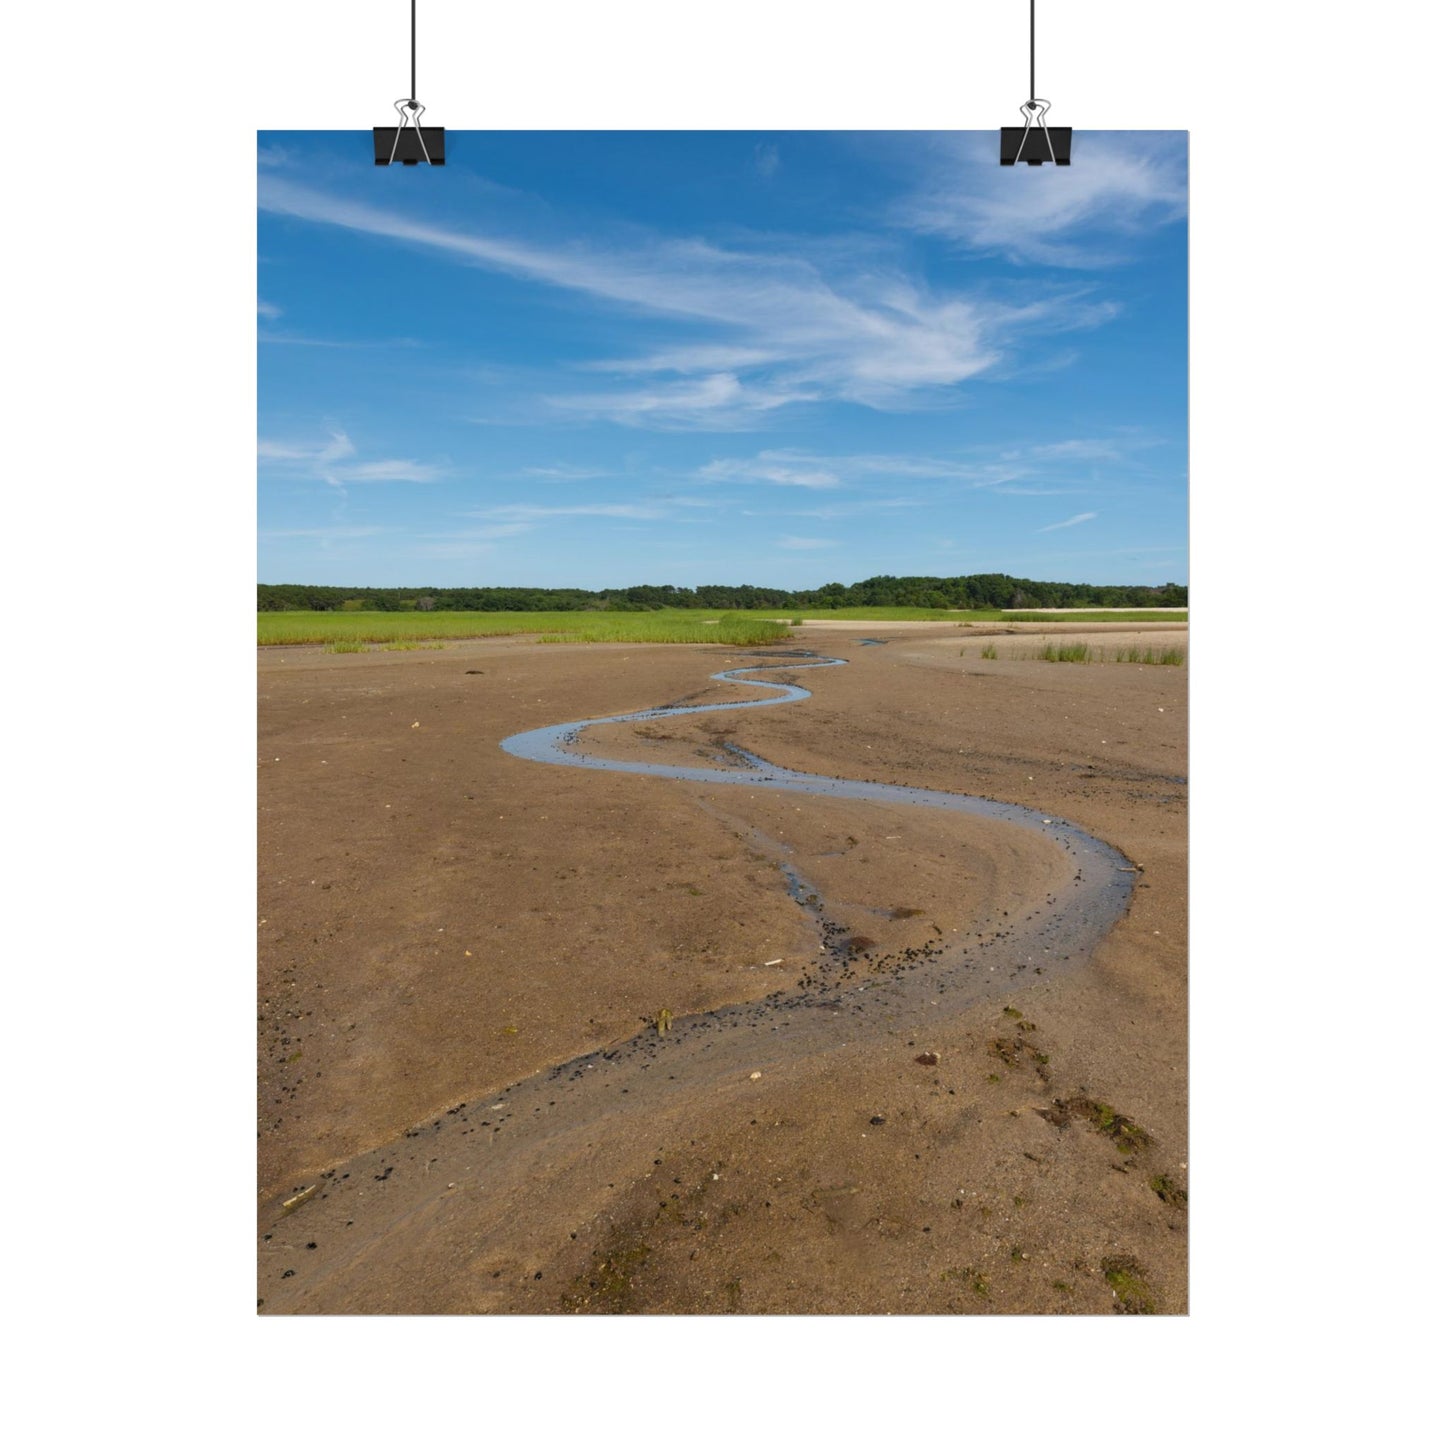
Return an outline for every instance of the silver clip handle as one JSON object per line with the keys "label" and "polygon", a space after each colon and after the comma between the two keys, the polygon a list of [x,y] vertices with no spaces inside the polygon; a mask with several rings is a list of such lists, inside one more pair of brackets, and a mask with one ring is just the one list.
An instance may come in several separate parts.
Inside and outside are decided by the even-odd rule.
{"label": "silver clip handle", "polygon": [[412,98],[402,98],[393,103],[400,120],[393,143],[389,163],[394,163],[402,132],[405,126],[409,123],[415,128],[423,155],[428,165],[432,164],[422,131],[420,122],[426,108]]}
{"label": "silver clip handle", "polygon": [[1021,160],[1031,127],[1037,122],[1042,130],[1045,138],[1051,163],[1057,163],[1046,121],[1046,115],[1051,105],[1049,101],[1036,98],[1021,105],[1020,110],[1026,122],[1018,151],[1015,158],[1015,165]]}

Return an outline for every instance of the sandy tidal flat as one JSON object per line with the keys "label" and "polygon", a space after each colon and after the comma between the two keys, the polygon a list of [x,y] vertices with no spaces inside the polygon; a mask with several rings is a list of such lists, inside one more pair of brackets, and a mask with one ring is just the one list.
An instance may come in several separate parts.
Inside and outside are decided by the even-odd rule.
{"label": "sandy tidal flat", "polygon": [[[991,996],[890,1025],[876,1010],[859,1037],[800,1055],[761,1031],[756,1069],[734,1038],[738,1066],[699,1089],[669,1069],[677,1022],[735,1007],[767,1012],[770,994],[853,995],[885,980],[890,963],[1007,929],[1068,885],[1068,862],[1041,840],[975,819],[528,763],[500,751],[502,738],[549,723],[739,694],[708,675],[750,659],[727,648],[540,645],[516,638],[455,644],[439,651],[350,655],[272,648],[261,654],[259,1297],[263,1312],[1176,1312],[1185,1308],[1185,668],[1055,663],[979,655],[989,640],[952,625],[918,624],[872,647],[878,624],[799,630],[792,645],[847,659],[849,666],[798,672],[807,702],[591,730],[581,745],[609,756],[727,767],[730,745],[800,771],[984,795],[1055,813],[1113,845],[1139,870],[1128,914],[1086,963],[1026,976]],[[530,1105],[526,1168],[500,1165],[520,1124],[503,1101],[570,1061],[631,1048],[637,1080],[605,1107],[548,1122],[545,1096]],[[1184,642],[1115,625],[1088,634],[1110,644]],[[814,904],[790,894],[782,864],[807,881]],[[569,1086],[596,1095],[596,1073]]]}

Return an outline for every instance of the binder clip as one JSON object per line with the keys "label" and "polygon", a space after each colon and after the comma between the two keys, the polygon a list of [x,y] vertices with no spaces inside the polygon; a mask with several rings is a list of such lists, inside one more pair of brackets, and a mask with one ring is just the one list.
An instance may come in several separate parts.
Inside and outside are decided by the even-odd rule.
{"label": "binder clip", "polygon": [[1031,166],[1040,165],[1047,161],[1063,166],[1070,165],[1072,127],[1049,128],[1045,119],[1051,103],[1046,100],[1032,99],[1019,107],[1027,123],[1022,127],[1003,127],[1000,132],[1001,140],[1000,164],[1009,167],[1021,162]]}
{"label": "binder clip", "polygon": [[414,99],[400,99],[395,102],[399,120],[394,132],[390,127],[373,127],[375,165],[382,166],[398,163],[409,166],[423,162],[435,166],[445,165],[445,131],[443,127],[423,127],[420,120],[426,108]]}

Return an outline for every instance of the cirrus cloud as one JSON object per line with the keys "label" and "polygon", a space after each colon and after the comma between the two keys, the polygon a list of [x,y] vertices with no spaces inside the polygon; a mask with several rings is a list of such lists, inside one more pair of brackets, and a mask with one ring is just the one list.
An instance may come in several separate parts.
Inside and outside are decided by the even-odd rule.
{"label": "cirrus cloud", "polygon": [[972,249],[1000,253],[1013,260],[1076,268],[1109,267],[1127,258],[1131,240],[1187,214],[1187,145],[1185,136],[1173,132],[1074,133],[1081,163],[1066,167],[1000,168],[995,139],[971,132],[935,141],[930,149],[930,165],[915,191],[897,206],[894,217],[908,228],[940,235]]}
{"label": "cirrus cloud", "polygon": [[1065,520],[1039,528],[1039,532],[1050,532],[1071,527],[1097,519],[1099,513],[1090,511],[1077,514]]}
{"label": "cirrus cloud", "polygon": [[846,246],[817,248],[811,255],[800,245],[728,245],[647,233],[551,242],[497,234],[475,225],[435,221],[319,190],[267,171],[258,180],[259,205],[272,213],[352,231],[588,297],[600,308],[622,308],[664,327],[688,326],[694,334],[640,353],[587,363],[588,370],[614,376],[611,388],[550,395],[545,402],[555,411],[661,430],[731,429],[757,425],[782,408],[803,403],[841,400],[880,410],[906,410],[936,404],[962,382],[992,373],[1031,334],[1097,325],[1114,315],[1114,308],[1078,293],[1053,292],[1012,306],[986,295],[934,287],[872,248],[862,257]]}

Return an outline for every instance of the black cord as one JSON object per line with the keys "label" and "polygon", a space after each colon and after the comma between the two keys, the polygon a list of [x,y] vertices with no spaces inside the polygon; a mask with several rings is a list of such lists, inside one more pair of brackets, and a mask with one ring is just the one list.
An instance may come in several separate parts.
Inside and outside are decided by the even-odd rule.
{"label": "black cord", "polygon": [[1031,104],[1036,100],[1035,67],[1035,0],[1030,0],[1030,98]]}
{"label": "black cord", "polygon": [[410,96],[414,108],[416,101],[416,0],[411,0],[411,83]]}

